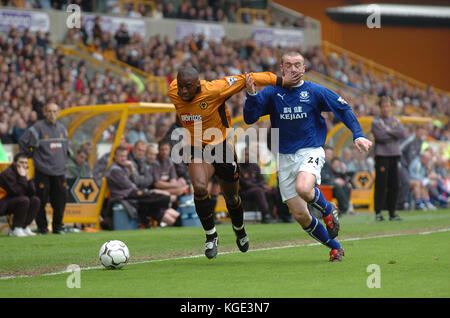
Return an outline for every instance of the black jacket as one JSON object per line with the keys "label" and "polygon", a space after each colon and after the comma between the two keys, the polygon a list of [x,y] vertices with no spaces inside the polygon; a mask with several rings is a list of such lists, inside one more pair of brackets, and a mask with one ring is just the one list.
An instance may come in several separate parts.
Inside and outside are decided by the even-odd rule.
{"label": "black jacket", "polygon": [[256,187],[261,187],[266,184],[267,184],[263,176],[259,167],[256,163],[241,163],[240,166],[241,171],[239,181],[240,186],[240,190],[244,191]]}
{"label": "black jacket", "polygon": [[0,200],[4,198],[4,197],[8,198],[20,196],[24,195],[27,196],[31,196],[35,195],[36,191],[34,183],[32,180],[27,180],[26,178],[19,175],[14,165],[12,164],[5,170],[0,174]]}

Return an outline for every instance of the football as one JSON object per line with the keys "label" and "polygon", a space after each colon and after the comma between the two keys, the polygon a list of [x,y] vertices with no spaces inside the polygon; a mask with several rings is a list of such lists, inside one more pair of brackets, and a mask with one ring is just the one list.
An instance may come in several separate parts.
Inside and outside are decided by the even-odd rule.
{"label": "football", "polygon": [[99,259],[103,266],[108,269],[119,269],[125,266],[130,258],[128,246],[124,242],[117,240],[111,240],[104,243],[101,247],[99,253]]}

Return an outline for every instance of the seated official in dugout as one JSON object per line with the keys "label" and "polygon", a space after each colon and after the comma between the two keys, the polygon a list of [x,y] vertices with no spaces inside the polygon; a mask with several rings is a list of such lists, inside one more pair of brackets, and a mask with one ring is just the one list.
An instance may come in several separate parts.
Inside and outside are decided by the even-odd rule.
{"label": "seated official in dugout", "polygon": [[[187,160],[190,176],[194,190],[194,199],[196,210],[206,235],[205,250],[206,257],[213,258],[217,255],[218,236],[215,228],[214,215],[214,208],[208,189],[208,183],[212,176],[216,178],[222,190],[235,234],[237,245],[241,252],[246,252],[249,247],[249,240],[244,227],[242,201],[238,193],[239,187],[239,175],[240,171],[235,152],[233,139],[227,138],[231,127],[231,118],[225,102],[228,98],[242,90],[246,85],[245,75],[235,75],[212,81],[200,80],[196,69],[188,66],[180,69],[175,80],[170,85],[168,94],[176,109],[177,115],[185,130],[185,141],[189,144],[183,150],[190,155]],[[278,77],[274,74],[269,72],[250,74],[258,86],[276,85],[289,87],[300,79],[290,74],[285,77]],[[221,133],[208,137],[207,135],[211,132],[210,127]]]}

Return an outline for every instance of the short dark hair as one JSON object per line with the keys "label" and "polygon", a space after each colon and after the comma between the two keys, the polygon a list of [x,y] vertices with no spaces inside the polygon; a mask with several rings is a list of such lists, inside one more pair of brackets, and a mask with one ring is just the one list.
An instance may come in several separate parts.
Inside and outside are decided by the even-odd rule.
{"label": "short dark hair", "polygon": [[384,95],[380,97],[378,103],[379,106],[381,106],[383,102],[387,102],[391,103],[392,101],[392,100],[389,96],[385,95]]}
{"label": "short dark hair", "polygon": [[13,158],[13,162],[16,163],[17,163],[20,158],[24,158],[28,160],[28,156],[23,152],[18,152]]}
{"label": "short dark hair", "polygon": [[338,157],[334,157],[330,160],[330,164],[332,164],[336,161],[340,161],[342,160]]}
{"label": "short dark hair", "polygon": [[191,66],[184,66],[178,70],[177,78],[180,76],[185,78],[188,79],[197,79],[199,78],[199,74],[197,70],[193,67]]}
{"label": "short dark hair", "polygon": [[128,149],[127,148],[122,146],[117,146],[119,147],[116,147],[114,151],[114,155],[115,155],[119,152],[124,151],[128,152]]}
{"label": "short dark hair", "polygon": [[141,144],[147,145],[147,143],[145,141],[141,140],[137,140],[134,145],[133,148],[134,148]]}
{"label": "short dark hair", "polygon": [[88,157],[89,157],[89,153],[88,152],[85,148],[81,147],[76,151],[76,154],[80,154],[83,153]]}
{"label": "short dark hair", "polygon": [[303,59],[304,61],[304,58],[300,52],[299,51],[291,50],[292,51],[288,51],[282,54],[280,62],[281,62],[282,65],[284,61],[284,58],[287,56],[293,57],[294,56],[301,56]]}
{"label": "short dark hair", "polygon": [[169,140],[167,139],[161,139],[163,140],[159,141],[158,146],[158,148],[162,146],[167,144],[167,145],[171,146],[171,144]]}

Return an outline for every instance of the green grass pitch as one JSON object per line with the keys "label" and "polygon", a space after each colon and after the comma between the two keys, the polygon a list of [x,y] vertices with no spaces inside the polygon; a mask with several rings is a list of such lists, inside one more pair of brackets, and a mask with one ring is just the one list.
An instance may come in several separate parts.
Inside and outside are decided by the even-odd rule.
{"label": "green grass pitch", "polygon": [[[239,252],[235,244],[234,234],[229,224],[218,225],[219,241],[219,254],[216,259],[209,260],[203,255],[204,235],[201,227],[161,228],[146,230],[88,233],[74,233],[20,238],[8,237],[5,233],[0,234],[0,298],[110,298],[303,298],[341,298],[449,298],[450,292],[450,209],[426,212],[412,211],[400,212],[403,222],[374,222],[374,214],[364,213],[341,217],[341,231],[338,239],[345,249],[345,256],[342,263],[328,263],[329,248],[317,244],[296,224],[246,224],[250,240],[250,250],[246,253]],[[106,241],[113,239],[122,240],[128,245],[131,256],[130,262],[122,270],[107,270],[102,268],[98,260],[99,247]],[[71,273],[64,271],[70,263],[80,265],[80,288],[69,288],[67,282]],[[379,284],[374,286],[369,283],[375,281],[374,274]],[[377,271],[370,270],[372,265],[378,267]]]}

